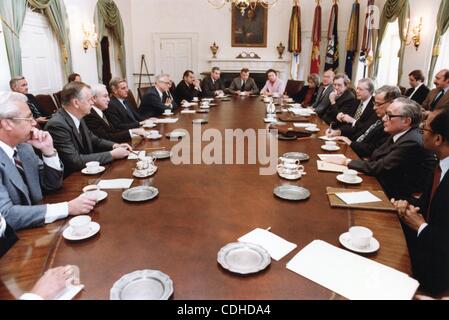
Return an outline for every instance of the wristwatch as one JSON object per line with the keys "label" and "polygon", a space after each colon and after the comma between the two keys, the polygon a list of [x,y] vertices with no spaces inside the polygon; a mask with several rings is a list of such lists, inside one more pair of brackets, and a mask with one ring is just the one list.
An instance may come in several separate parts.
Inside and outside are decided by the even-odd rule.
{"label": "wristwatch", "polygon": [[46,155],[42,153],[43,157],[47,158],[51,158],[57,155],[57,150],[55,149],[53,149],[53,153],[49,155]]}

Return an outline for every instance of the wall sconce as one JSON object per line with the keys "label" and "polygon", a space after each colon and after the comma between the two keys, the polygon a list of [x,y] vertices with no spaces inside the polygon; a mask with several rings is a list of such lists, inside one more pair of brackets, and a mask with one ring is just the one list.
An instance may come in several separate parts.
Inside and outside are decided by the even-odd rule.
{"label": "wall sconce", "polygon": [[419,24],[413,27],[410,34],[410,19],[407,19],[406,26],[404,29],[404,37],[406,45],[409,45],[413,43],[417,51],[419,46],[421,45],[420,40],[422,28],[422,22],[423,18],[421,17],[420,16]]}
{"label": "wall sconce", "polygon": [[83,35],[83,40],[82,42],[85,53],[86,53],[90,45],[92,48],[96,48],[98,44],[98,35],[95,31],[95,25],[93,24],[89,24],[85,23],[82,27]]}

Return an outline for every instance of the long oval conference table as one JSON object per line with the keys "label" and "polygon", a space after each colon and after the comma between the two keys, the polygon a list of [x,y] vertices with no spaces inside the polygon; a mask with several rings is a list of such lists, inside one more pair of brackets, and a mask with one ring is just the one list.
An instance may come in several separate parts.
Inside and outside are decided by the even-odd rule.
{"label": "long oval conference table", "polygon": [[[319,239],[341,248],[338,237],[354,224],[369,227],[380,244],[380,251],[364,256],[410,275],[410,262],[404,237],[397,217],[393,212],[331,208],[326,193],[326,187],[348,187],[336,180],[336,173],[318,172],[316,162],[318,154],[326,153],[320,147],[324,142],[317,137],[324,134],[325,125],[318,117],[312,117],[311,122],[317,123],[322,132],[292,141],[278,141],[278,155],[292,151],[304,152],[310,155],[310,160],[302,163],[307,174],[297,181],[287,181],[276,175],[259,175],[260,164],[191,164],[175,165],[169,160],[157,160],[157,174],[147,179],[135,179],[132,186],[149,185],[159,188],[158,198],[142,203],[131,203],[121,199],[122,190],[107,190],[109,196],[97,205],[91,214],[92,220],[100,223],[101,231],[91,238],[78,242],[68,241],[61,236],[68,223],[68,219],[41,227],[18,232],[20,239],[0,261],[0,299],[14,299],[30,289],[47,268],[70,264],[79,266],[81,281],[85,286],[76,299],[109,299],[110,289],[119,278],[136,270],[149,269],[159,270],[170,276],[174,284],[173,299],[338,299],[343,298],[316,283],[286,269],[286,263],[311,241]],[[201,129],[215,128],[224,133],[224,129],[266,129],[264,104],[259,97],[237,98],[226,102],[214,101],[218,105],[210,108],[210,113],[178,114],[179,120],[173,124],[159,124],[157,128],[164,136],[161,140],[144,140],[134,138],[133,147],[137,150],[163,147],[170,150],[177,142],[166,139],[165,134],[180,127],[192,133],[192,119],[203,118],[209,120]],[[256,228],[269,228],[272,232],[297,245],[296,249],[279,261],[272,260],[268,268],[256,274],[242,276],[223,269],[217,262],[217,252],[224,246]],[[67,201],[79,195],[83,187],[100,179],[133,178],[132,172],[137,160],[121,160],[109,165],[104,173],[96,176],[87,176],[77,172],[65,179],[63,187],[56,193],[45,197],[44,203]],[[306,187],[312,194],[306,201],[286,201],[273,196],[273,189],[280,184],[292,184]],[[363,183],[355,188],[382,190],[376,179],[363,175]],[[343,154],[354,159],[355,155],[349,147],[341,145]]]}

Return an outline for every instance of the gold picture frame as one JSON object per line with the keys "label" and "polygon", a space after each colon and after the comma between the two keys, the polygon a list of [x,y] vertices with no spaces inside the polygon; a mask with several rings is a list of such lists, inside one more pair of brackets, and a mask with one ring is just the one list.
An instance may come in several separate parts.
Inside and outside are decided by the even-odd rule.
{"label": "gold picture frame", "polygon": [[231,43],[232,47],[267,47],[267,31],[268,9],[258,5],[254,8],[250,8],[246,9],[243,17],[240,10],[234,4],[232,7],[232,18]]}

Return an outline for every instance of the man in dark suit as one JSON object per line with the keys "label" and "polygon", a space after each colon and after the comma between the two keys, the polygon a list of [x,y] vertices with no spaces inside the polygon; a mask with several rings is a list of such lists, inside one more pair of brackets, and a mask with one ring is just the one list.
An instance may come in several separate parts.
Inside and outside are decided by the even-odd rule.
{"label": "man in dark suit", "polygon": [[112,97],[110,101],[108,109],[105,112],[108,121],[113,128],[120,130],[127,130],[137,128],[141,126],[143,119],[139,114],[131,105],[127,100],[129,91],[127,83],[125,79],[119,78],[115,78],[111,79],[110,84],[110,88],[112,92]]}
{"label": "man in dark suit", "polygon": [[392,200],[398,211],[406,238],[411,260],[413,276],[419,281],[423,290],[431,294],[439,294],[449,289],[449,203],[448,199],[449,189],[449,109],[431,112],[422,127],[424,147],[435,153],[439,161],[435,169],[432,180],[427,187],[424,194],[415,205],[403,200],[399,201]]}
{"label": "man in dark suit", "polygon": [[[65,218],[69,215],[76,215],[90,212],[95,204],[95,200],[82,196],[68,202],[53,204],[41,204],[44,192],[54,191],[62,187],[63,175],[63,168],[57,152],[54,148],[52,138],[49,133],[35,128],[36,123],[27,105],[25,96],[18,94],[13,94],[0,102],[0,211],[6,222],[13,230],[39,226]],[[37,156],[33,149],[39,150],[42,155],[42,159]],[[10,232],[10,240],[15,238]]]}
{"label": "man in dark suit", "polygon": [[425,78],[422,71],[420,70],[414,70],[408,75],[409,79],[409,83],[411,87],[406,91],[405,96],[409,97],[412,100],[418,103],[418,104],[422,104],[423,102],[426,98],[429,92],[430,91],[428,87],[424,84]]}
{"label": "man in dark suit", "polygon": [[385,116],[386,110],[392,102],[392,101],[401,96],[401,92],[397,86],[383,86],[377,90],[376,90],[374,98],[374,106],[373,108],[377,116],[377,121],[370,126],[367,130],[356,139],[352,140],[347,137],[337,135],[336,140],[344,142],[349,145],[356,154],[361,158],[368,158],[371,156],[375,149],[379,148],[387,140],[389,135],[384,131],[383,118]]}
{"label": "man in dark suit", "polygon": [[146,131],[142,128],[138,128],[126,130],[115,129],[107,119],[104,112],[108,109],[108,106],[110,100],[108,92],[106,88],[103,84],[98,84],[92,87],[92,91],[94,98],[94,104],[89,115],[84,117],[87,126],[97,137],[116,142],[125,142],[130,141],[133,135],[146,136]]}
{"label": "man in dark suit", "polygon": [[22,76],[16,76],[11,79],[9,83],[10,87],[13,92],[17,92],[25,95],[28,99],[27,103],[36,121],[41,125],[47,124],[48,119],[46,118],[50,116],[45,110],[39,103],[33,94],[30,94],[27,80]]}
{"label": "man in dark suit", "polygon": [[217,67],[213,67],[210,76],[206,77],[202,82],[202,92],[204,97],[212,98],[216,96],[223,95],[224,95],[225,87],[221,80],[220,79],[221,72],[219,68]]}
{"label": "man in dark suit", "polygon": [[0,212],[0,258],[13,246],[18,239],[17,235],[16,234],[12,228],[7,224],[5,219],[2,216]]}
{"label": "man in dark suit", "polygon": [[242,70],[241,68],[240,76],[233,79],[228,90],[231,94],[242,95],[259,94],[259,89],[256,84],[254,80],[254,79],[249,76],[250,74],[249,69],[245,68],[243,68]]}
{"label": "man in dark suit", "polygon": [[200,80],[196,79],[194,73],[190,70],[186,70],[183,75],[183,79],[176,88],[174,96],[177,104],[181,104],[183,100],[184,101],[191,102],[194,97],[201,97],[201,93]]}
{"label": "man in dark suit", "polygon": [[139,112],[141,117],[145,118],[154,117],[158,117],[162,115],[165,110],[175,110],[178,106],[174,100],[170,96],[168,92],[170,84],[170,76],[166,74],[162,74],[156,78],[156,82],[154,87],[149,88],[142,98],[141,104],[139,108]]}
{"label": "man in dark suit", "polygon": [[351,91],[349,87],[351,83],[350,79],[344,74],[339,74],[334,77],[333,83],[333,91],[329,94],[330,105],[323,114],[322,118],[326,123],[330,124],[337,121],[336,117],[340,113],[347,114],[351,116],[354,115],[358,104],[356,99],[354,95]]}
{"label": "man in dark suit", "polygon": [[326,161],[342,165],[346,165],[350,168],[371,176],[375,176],[385,191],[388,197],[392,198],[407,199],[411,199],[414,194],[422,193],[435,164],[435,158],[433,154],[423,148],[422,135],[418,127],[421,122],[422,116],[421,107],[413,101],[407,98],[398,98],[387,108],[386,113],[383,119],[384,123],[384,131],[391,135],[384,144],[374,151],[368,160],[355,160],[330,157]]}
{"label": "man in dark suit", "polygon": [[435,75],[434,83],[436,87],[435,89],[431,90],[422,104],[422,106],[426,111],[430,111],[437,110],[449,105],[449,69],[444,69],[440,71]]}
{"label": "man in dark suit", "polygon": [[331,127],[327,130],[326,134],[331,137],[340,136],[345,136],[352,140],[356,139],[366,131],[372,124],[376,122],[377,118],[376,114],[373,109],[374,105],[374,100],[373,96],[374,90],[374,84],[370,78],[360,79],[357,86],[356,94],[359,104],[353,116],[341,112],[336,116],[337,121],[333,123]]}
{"label": "man in dark suit", "polygon": [[322,82],[318,90],[317,97],[315,101],[311,106],[320,118],[325,113],[327,109],[330,105],[329,95],[333,90],[333,80],[336,74],[332,70],[328,70],[324,72]]}
{"label": "man in dark suit", "polygon": [[52,118],[48,123],[46,128],[51,134],[54,140],[56,149],[57,149],[64,164],[66,175],[84,168],[86,163],[92,161],[98,161],[102,164],[107,164],[117,159],[121,159],[127,157],[132,149],[128,144],[119,144],[99,138],[89,130],[83,118],[90,113],[93,102],[93,96],[90,87],[81,82],[72,82],[65,86],[61,94],[61,101],[63,106]]}

